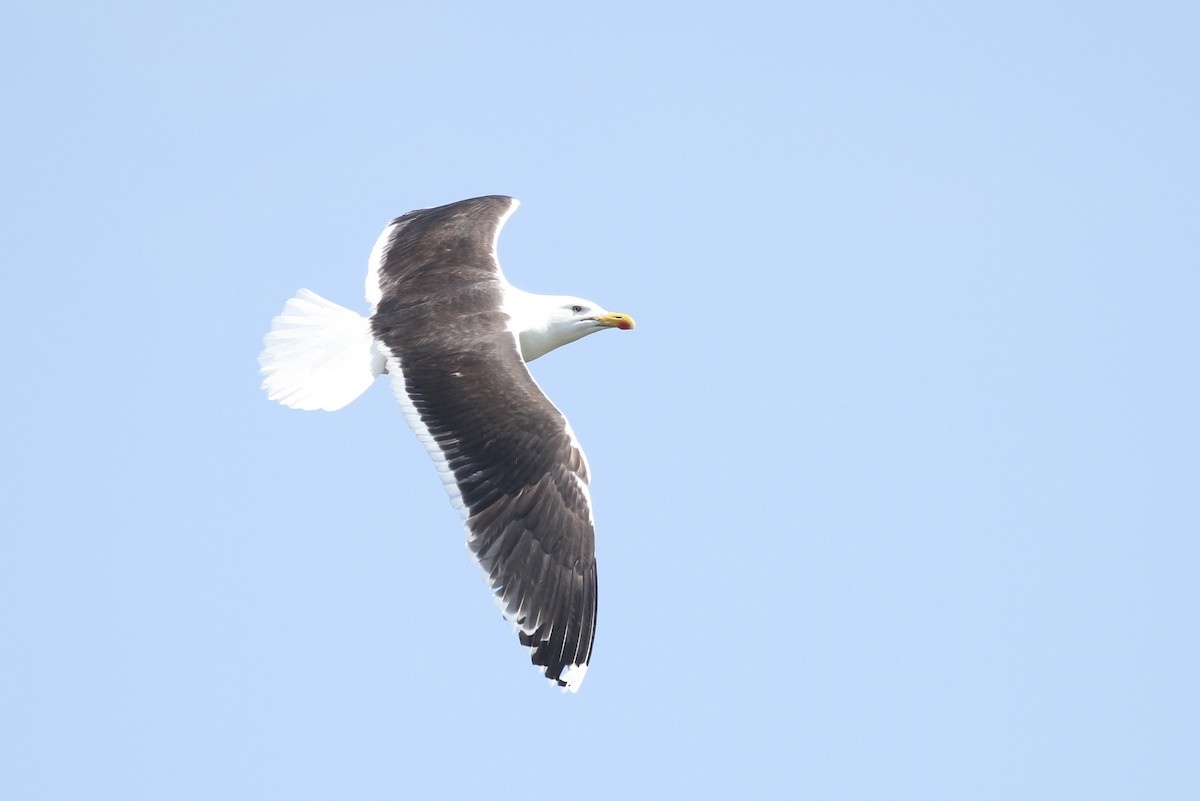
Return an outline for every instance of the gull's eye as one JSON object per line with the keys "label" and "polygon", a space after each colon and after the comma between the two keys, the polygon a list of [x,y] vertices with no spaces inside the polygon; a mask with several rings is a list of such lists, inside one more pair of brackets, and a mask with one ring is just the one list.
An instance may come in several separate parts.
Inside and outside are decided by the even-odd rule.
{"label": "gull's eye", "polygon": [[577,313],[579,313],[583,311],[583,307],[579,305],[573,305],[571,308],[572,312]]}

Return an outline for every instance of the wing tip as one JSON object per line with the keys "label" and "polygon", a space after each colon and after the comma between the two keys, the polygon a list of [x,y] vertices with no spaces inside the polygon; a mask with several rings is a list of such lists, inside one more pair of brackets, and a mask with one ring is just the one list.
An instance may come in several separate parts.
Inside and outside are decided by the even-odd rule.
{"label": "wing tip", "polygon": [[575,693],[579,691],[588,669],[588,664],[570,664],[563,669],[556,681],[564,693],[568,692]]}

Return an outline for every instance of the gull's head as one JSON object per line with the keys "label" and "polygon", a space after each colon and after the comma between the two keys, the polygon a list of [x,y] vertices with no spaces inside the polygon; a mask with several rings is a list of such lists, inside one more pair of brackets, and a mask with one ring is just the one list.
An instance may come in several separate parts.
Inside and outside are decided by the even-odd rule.
{"label": "gull's head", "polygon": [[606,328],[616,328],[622,330],[630,330],[635,328],[635,323],[632,317],[621,313],[611,312],[590,301],[580,298],[563,296],[555,306],[551,317],[550,328],[565,334],[572,334],[570,341]]}
{"label": "gull's head", "polygon": [[536,304],[537,312],[533,314],[523,314],[517,326],[524,360],[530,361],[554,349],[596,332],[607,329],[631,330],[635,328],[635,322],[629,315],[609,311],[591,301],[573,296],[532,296],[536,301],[524,300],[532,305]]}

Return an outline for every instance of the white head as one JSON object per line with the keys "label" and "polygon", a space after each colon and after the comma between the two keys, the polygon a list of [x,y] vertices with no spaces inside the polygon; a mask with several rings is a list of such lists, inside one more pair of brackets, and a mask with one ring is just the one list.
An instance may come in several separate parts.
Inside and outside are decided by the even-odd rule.
{"label": "white head", "polygon": [[575,341],[589,334],[610,328],[630,330],[635,327],[634,320],[627,315],[610,312],[590,301],[578,297],[555,295],[538,295],[510,289],[506,301],[506,309],[510,314],[510,328],[518,335],[524,360],[531,361],[558,347]]}

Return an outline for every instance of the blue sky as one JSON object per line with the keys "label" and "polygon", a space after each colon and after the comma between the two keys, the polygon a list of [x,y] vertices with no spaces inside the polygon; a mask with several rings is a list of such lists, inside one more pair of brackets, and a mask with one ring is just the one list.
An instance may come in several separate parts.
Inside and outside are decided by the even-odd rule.
{"label": "blue sky", "polygon": [[[524,3],[162,4],[62,2],[0,10],[0,135],[5,283],[0,590],[0,797],[19,799],[529,798],[1192,799],[1200,796],[1200,646],[1196,642],[1200,464],[1196,311],[1200,304],[1200,65],[1194,3],[608,4],[586,8]],[[436,476],[383,385],[336,414],[294,412],[268,402],[258,388],[256,356],[270,319],[299,286],[359,309],[367,254],[386,220],[407,210],[493,192],[523,200],[500,244],[506,274],[525,290],[582,295],[637,317],[637,332],[592,337],[535,363],[537,380],[569,417],[592,462],[601,576],[599,634],[583,691],[565,697],[538,677],[488,599]]]}

